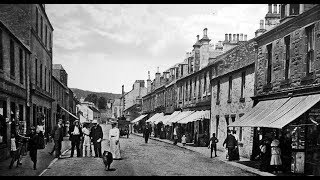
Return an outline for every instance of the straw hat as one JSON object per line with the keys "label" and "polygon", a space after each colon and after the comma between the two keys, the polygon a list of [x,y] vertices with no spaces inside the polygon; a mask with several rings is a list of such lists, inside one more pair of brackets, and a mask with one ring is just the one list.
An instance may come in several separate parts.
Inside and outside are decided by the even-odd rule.
{"label": "straw hat", "polygon": [[279,146],[280,142],[278,141],[280,140],[274,139],[271,144],[271,146]]}
{"label": "straw hat", "polygon": [[97,123],[97,120],[93,120],[92,123],[95,124]]}

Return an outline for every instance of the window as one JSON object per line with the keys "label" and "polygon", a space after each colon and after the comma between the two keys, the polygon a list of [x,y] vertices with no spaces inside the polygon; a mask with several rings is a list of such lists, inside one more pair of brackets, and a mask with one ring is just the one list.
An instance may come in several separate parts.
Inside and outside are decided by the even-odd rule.
{"label": "window", "polygon": [[189,100],[191,100],[192,94],[192,80],[190,78],[190,87],[189,85],[190,89],[189,88],[190,92]]}
{"label": "window", "polygon": [[10,74],[14,79],[15,73],[15,59],[14,54],[15,56],[14,48],[14,44],[13,40],[10,40]]}
{"label": "window", "polygon": [[43,77],[42,68],[42,64],[40,64],[40,88],[42,88],[42,75]]}
{"label": "window", "polygon": [[181,65],[181,78],[183,75],[183,65]]}
{"label": "window", "polygon": [[202,75],[200,73],[199,78],[199,82],[198,95],[199,99],[201,96],[201,77]]}
{"label": "window", "polygon": [[[235,115],[231,115],[231,121],[234,122],[235,122]],[[233,127],[233,131],[235,131],[235,127]]]}
{"label": "window", "polygon": [[285,59],[285,80],[287,80],[289,76],[290,60],[290,36],[291,35],[287,36],[284,38],[285,44],[285,54],[286,52]]}
{"label": "window", "polygon": [[220,101],[220,80],[218,80],[217,83],[217,103],[221,102]]}
{"label": "window", "polygon": [[19,61],[20,59],[19,65],[19,69],[20,79],[20,83],[23,84],[23,52],[21,48],[19,48]]}
{"label": "window", "polygon": [[44,88],[46,92],[47,90],[47,68],[45,66],[45,75],[44,82],[45,88]]}
{"label": "window", "polygon": [[38,35],[38,27],[39,29],[38,24],[38,8],[36,6],[36,32]]}
{"label": "window", "polygon": [[227,131],[229,129],[228,124],[229,126],[229,115],[225,115],[226,124],[227,126]]}
{"label": "window", "polygon": [[40,15],[41,19],[40,24],[41,22],[40,29],[40,37],[42,41],[43,39],[43,17],[41,16]]}
{"label": "window", "polygon": [[246,72],[244,72],[246,71],[242,72],[241,77],[241,98],[244,98],[244,94],[245,84]]}
{"label": "window", "polygon": [[179,100],[181,100],[182,96],[182,86],[180,86],[179,89]]}
{"label": "window", "polygon": [[[243,132],[242,134],[243,130],[242,127],[239,127],[239,141],[242,141],[242,136]],[[239,118],[240,118],[244,115],[242,112],[240,115],[239,113]]]}
{"label": "window", "polygon": [[206,82],[206,71],[204,74],[204,84],[203,93],[206,94],[207,93],[206,90],[207,87],[205,86],[207,85]]}
{"label": "window", "polygon": [[4,63],[3,62],[3,48],[2,35],[2,31],[0,28],[0,70],[3,70]]}
{"label": "window", "polygon": [[188,97],[188,92],[187,94],[188,88],[188,84],[186,80],[185,89],[185,101],[187,101]]}
{"label": "window", "polygon": [[194,93],[194,98],[196,98],[196,86],[197,82],[196,84],[197,80],[197,77],[195,77],[194,84],[194,91],[193,95]]}
{"label": "window", "polygon": [[48,80],[49,92],[51,92],[51,82],[50,84],[51,80],[50,82],[51,75],[51,71],[49,69]]}
{"label": "window", "polygon": [[306,27],[307,43],[306,41],[307,47],[307,51],[306,68],[306,75],[311,75],[313,71],[314,52],[314,25],[313,25]]}
{"label": "window", "polygon": [[228,102],[231,102],[231,98],[232,84],[232,76],[229,76],[229,82],[228,95]]}
{"label": "window", "polygon": [[270,45],[267,45],[267,84],[270,84],[271,82],[272,65],[272,44],[268,44]]}
{"label": "window", "polygon": [[281,13],[280,11],[281,19],[283,19],[286,15],[286,10],[285,12],[286,8],[286,4],[282,4],[284,5],[281,5]]}
{"label": "window", "polygon": [[0,99],[0,144],[4,144],[8,141],[6,141],[7,137],[7,125],[6,121],[7,115],[7,107],[6,109],[7,102],[3,100]]}
{"label": "window", "polygon": [[38,61],[39,60],[35,59],[35,83],[37,86],[38,78],[38,71],[37,66],[38,68],[37,64],[38,66]]}
{"label": "window", "polygon": [[299,4],[290,4],[290,12],[289,10],[290,15],[298,15],[299,13]]}

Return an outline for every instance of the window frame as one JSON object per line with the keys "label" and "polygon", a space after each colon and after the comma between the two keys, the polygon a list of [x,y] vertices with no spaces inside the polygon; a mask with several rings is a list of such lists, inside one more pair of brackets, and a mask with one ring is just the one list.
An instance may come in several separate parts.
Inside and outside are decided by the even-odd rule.
{"label": "window frame", "polygon": [[13,79],[15,79],[15,44],[13,40],[11,38],[10,40],[10,53],[9,51],[10,55],[9,54],[10,58],[10,77]]}

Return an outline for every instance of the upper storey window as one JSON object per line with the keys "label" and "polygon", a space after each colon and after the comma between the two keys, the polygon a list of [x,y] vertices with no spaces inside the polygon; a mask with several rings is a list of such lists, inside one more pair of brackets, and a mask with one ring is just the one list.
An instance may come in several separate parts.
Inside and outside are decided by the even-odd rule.
{"label": "upper storey window", "polygon": [[300,11],[300,4],[282,4],[281,6],[281,10],[280,15],[282,20],[283,19],[289,16],[299,15]]}

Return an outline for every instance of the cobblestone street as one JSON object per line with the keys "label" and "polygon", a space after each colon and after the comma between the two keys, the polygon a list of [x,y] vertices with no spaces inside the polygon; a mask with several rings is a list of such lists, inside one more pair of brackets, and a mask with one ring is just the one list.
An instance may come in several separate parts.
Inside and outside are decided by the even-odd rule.
{"label": "cobblestone street", "polygon": [[[128,139],[123,137],[120,140],[122,160],[114,160],[111,166],[115,171],[104,171],[104,165],[101,158],[65,158],[57,161],[41,175],[46,176],[89,176],[93,175],[98,176],[174,176],[180,175],[185,176],[232,176],[252,176],[256,175],[225,163],[217,159],[211,159],[198,153],[169,144],[150,139],[146,145],[142,137],[131,135]],[[64,156],[69,157],[70,151]]]}

